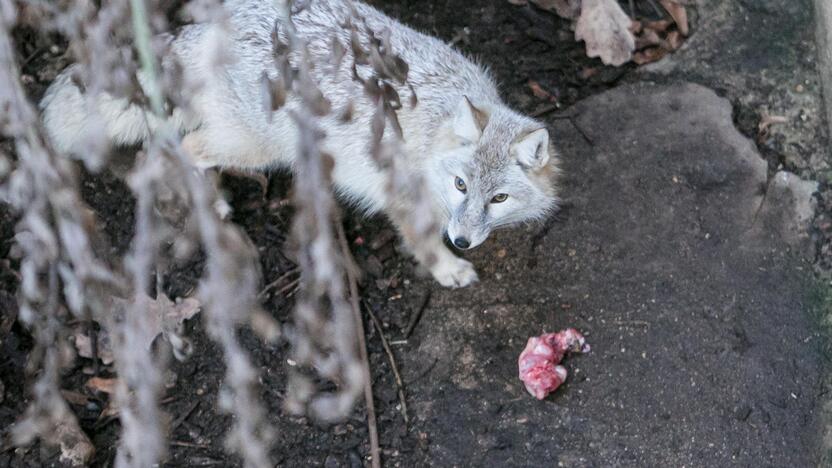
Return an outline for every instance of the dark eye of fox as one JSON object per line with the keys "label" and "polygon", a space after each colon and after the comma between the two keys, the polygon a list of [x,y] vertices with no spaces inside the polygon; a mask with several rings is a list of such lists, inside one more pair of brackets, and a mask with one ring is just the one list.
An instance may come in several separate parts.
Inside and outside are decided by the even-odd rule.
{"label": "dark eye of fox", "polygon": [[464,193],[467,191],[467,187],[465,183],[461,178],[457,176],[455,179],[455,186],[460,192]]}

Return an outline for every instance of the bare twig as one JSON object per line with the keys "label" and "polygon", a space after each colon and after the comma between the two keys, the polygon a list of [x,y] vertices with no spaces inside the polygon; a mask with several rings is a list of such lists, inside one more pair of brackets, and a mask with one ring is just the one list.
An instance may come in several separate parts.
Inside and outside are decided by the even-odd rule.
{"label": "bare twig", "polygon": [[[263,298],[268,294],[270,290],[276,287],[291,276],[299,273],[299,268],[292,268],[279,277],[275,280],[270,283],[263,288],[258,295],[258,298]],[[281,294],[283,291],[281,288]]]}
{"label": "bare twig", "polygon": [[547,104],[541,108],[531,113],[530,116],[537,118],[545,115],[554,111],[558,110],[559,107],[555,104]]}
{"label": "bare twig", "polygon": [[200,403],[200,401],[196,400],[171,424],[169,432],[172,434],[189,416],[193,413]]}
{"label": "bare twig", "polygon": [[404,338],[408,339],[411,335],[419,321],[423,313],[427,307],[431,298],[432,292],[429,290],[426,294],[420,306],[414,313],[409,322],[404,334]]}
{"label": "bare twig", "polygon": [[406,426],[409,422],[404,385],[404,384],[400,374],[398,368],[394,355],[389,345],[383,330],[379,321],[367,303],[362,301],[365,309],[370,317],[378,332],[384,349],[388,357],[397,387],[397,391],[401,408],[401,412]]}
{"label": "bare twig", "polygon": [[362,371],[364,375],[364,389],[365,403],[367,412],[368,428],[371,449],[371,461],[373,468],[381,468],[377,423],[373,398],[372,383],[365,337],[365,332],[360,311],[357,283],[352,265],[352,258],[342,224],[338,221],[336,225],[337,234],[342,254],[350,266],[345,268],[349,283],[350,301],[356,326],[360,357],[362,364]]}

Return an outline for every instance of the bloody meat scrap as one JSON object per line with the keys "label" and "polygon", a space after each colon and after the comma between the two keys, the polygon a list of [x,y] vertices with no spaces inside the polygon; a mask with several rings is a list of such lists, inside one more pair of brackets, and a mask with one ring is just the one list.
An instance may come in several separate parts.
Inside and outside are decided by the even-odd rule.
{"label": "bloody meat scrap", "polygon": [[538,337],[530,337],[525,348],[518,359],[519,371],[519,378],[523,381],[528,392],[538,399],[543,399],[564,382],[567,376],[567,370],[559,364],[566,353],[586,353],[590,351],[590,346],[586,343],[584,337],[576,330],[571,328],[555,333],[544,334]]}

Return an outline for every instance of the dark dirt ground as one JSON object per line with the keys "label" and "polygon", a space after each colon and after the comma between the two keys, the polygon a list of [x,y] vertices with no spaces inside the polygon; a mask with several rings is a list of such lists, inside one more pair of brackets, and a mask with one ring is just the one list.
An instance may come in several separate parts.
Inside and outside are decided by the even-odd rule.
{"label": "dark dirt ground", "polygon": [[[675,84],[690,74],[685,71],[633,73],[633,66],[613,70],[585,57],[565,22],[552,15],[500,1],[396,1],[374,1],[381,9],[480,58],[497,75],[507,102],[528,113],[544,111],[552,104],[534,97],[526,83],[534,79],[557,99],[562,112],[544,114],[560,139],[564,171],[562,212],[544,226],[502,232],[470,255],[480,271],[481,283],[463,291],[442,290],[419,274],[398,248],[387,221],[347,216],[348,235],[364,275],[361,294],[382,323],[392,347],[405,384],[410,424],[403,424],[393,375],[376,330],[366,324],[383,458],[387,466],[809,466],[817,460],[820,396],[828,392],[821,379],[823,341],[808,312],[816,308],[825,290],[813,289],[812,263],[780,228],[790,216],[789,203],[754,217],[766,184],[760,180],[755,147],[733,130],[732,120],[755,141],[762,108],[756,105],[770,89],[754,76],[789,67],[788,60],[758,63],[742,83],[726,80],[720,87],[719,65],[734,70],[755,56],[754,36],[737,29],[743,52],[736,61],[684,51],[686,67],[707,71],[689,77],[719,90],[735,107],[700,87]],[[166,392],[163,407],[177,422],[166,466],[238,466],[221,448],[229,418],[216,412],[216,393],[224,371],[219,351],[194,319],[187,325],[197,351],[186,363],[173,363],[174,380]],[[363,466],[369,448],[363,407],[344,423],[329,428],[283,414],[281,407],[287,372],[287,347],[267,347],[247,331],[240,334],[261,372],[262,395],[279,436],[272,453],[279,466]],[[272,175],[266,195],[252,179],[225,174],[223,181],[234,216],[259,248],[265,285],[293,267],[283,252],[291,209],[280,202],[287,196],[287,177]],[[516,359],[528,336],[571,326],[586,332],[594,352],[566,361],[571,375],[566,385],[542,403],[528,397],[516,376]],[[115,256],[125,252],[131,236],[133,201],[120,179],[108,173],[84,176],[84,196],[101,219]],[[10,425],[26,406],[25,358],[32,342],[19,323],[2,340],[0,426]],[[99,419],[107,398],[84,389],[86,359],[66,372],[63,388],[82,393],[88,401],[72,406],[98,449],[94,466],[110,466],[115,453],[118,420]],[[66,62],[61,44],[18,31],[19,52],[35,98]],[[14,317],[15,261],[10,256],[13,216],[0,205],[0,303],[4,318]],[[0,466],[58,466],[56,451],[38,446],[0,453]],[[166,277],[165,290],[172,297],[190,295],[202,267],[198,259],[175,267]],[[812,20],[800,15],[782,25],[788,46],[813,54],[802,34],[791,30]],[[292,298],[272,293],[265,299],[264,308],[280,321],[290,321]],[[765,9],[725,1],[776,34]],[[803,168],[763,148],[769,171]],[[592,98],[619,84],[658,79],[666,86],[630,86]],[[736,16],[704,22],[703,32],[718,31]],[[827,159],[787,146],[806,161]],[[825,145],[825,135],[811,134],[811,145]],[[812,239],[821,246],[829,236],[817,231]],[[421,316],[409,337],[404,335],[415,316]],[[587,68],[598,70],[588,80],[580,77]]]}

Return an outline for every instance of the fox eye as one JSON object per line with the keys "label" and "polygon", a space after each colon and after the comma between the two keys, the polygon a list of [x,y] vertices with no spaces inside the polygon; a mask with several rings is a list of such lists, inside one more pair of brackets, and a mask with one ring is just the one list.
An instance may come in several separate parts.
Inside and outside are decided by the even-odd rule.
{"label": "fox eye", "polygon": [[456,189],[463,193],[467,192],[467,187],[465,183],[461,178],[457,176],[455,179],[455,185]]}
{"label": "fox eye", "polygon": [[508,196],[508,194],[502,193],[496,195],[491,199],[491,203],[501,203],[507,200]]}

